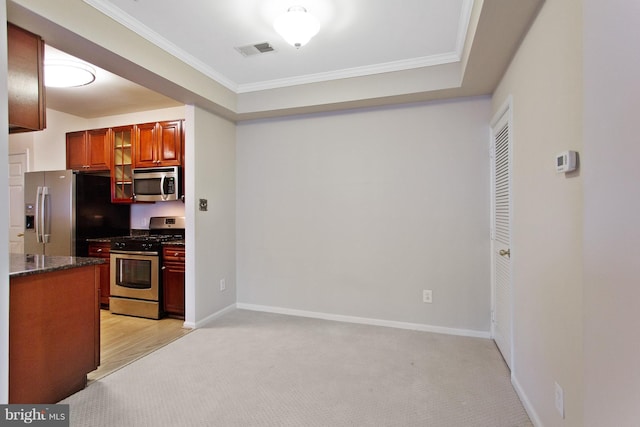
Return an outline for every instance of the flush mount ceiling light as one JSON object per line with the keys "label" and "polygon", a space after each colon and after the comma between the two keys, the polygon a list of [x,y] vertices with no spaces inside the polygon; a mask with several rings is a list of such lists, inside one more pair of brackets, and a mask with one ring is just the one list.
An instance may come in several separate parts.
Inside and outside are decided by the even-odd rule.
{"label": "flush mount ceiling light", "polygon": [[95,70],[87,64],[81,62],[69,60],[56,60],[45,61],[44,68],[45,86],[63,88],[83,86],[92,83],[95,79]]}
{"label": "flush mount ceiling light", "polygon": [[288,12],[277,17],[274,23],[274,29],[284,38],[286,42],[297,48],[299,48],[309,42],[310,39],[318,33],[320,26],[319,21],[313,16],[308,13],[304,7],[299,6],[289,7]]}

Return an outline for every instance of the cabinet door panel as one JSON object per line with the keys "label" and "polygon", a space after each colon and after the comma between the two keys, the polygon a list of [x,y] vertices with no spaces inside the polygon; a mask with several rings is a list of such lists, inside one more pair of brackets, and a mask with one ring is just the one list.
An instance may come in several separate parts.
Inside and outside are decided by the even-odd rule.
{"label": "cabinet door panel", "polygon": [[133,203],[132,194],[132,184],[133,152],[135,129],[133,125],[112,128],[113,141],[112,162],[111,176],[112,184],[112,193],[111,197],[113,203]]}
{"label": "cabinet door panel", "polygon": [[66,133],[66,159],[67,169],[82,170],[87,166],[85,162],[86,156],[86,131],[80,131],[78,132]]}
{"label": "cabinet door panel", "polygon": [[111,143],[109,129],[97,129],[95,130],[91,130],[87,132],[87,158],[90,169],[95,170],[110,170],[110,161]]}
{"label": "cabinet door panel", "polygon": [[185,308],[185,276],[184,265],[180,265],[168,264],[163,271],[163,286],[164,308],[165,312],[169,315],[174,315],[178,317],[183,317]]}
{"label": "cabinet door panel", "polygon": [[185,246],[174,246],[168,245],[163,248],[163,309],[167,315],[180,318],[184,318],[185,310]]}
{"label": "cabinet door panel", "polygon": [[182,149],[181,125],[181,121],[176,121],[172,122],[165,122],[159,123],[159,128],[158,151],[160,164],[164,166],[173,166],[180,165]]}
{"label": "cabinet door panel", "polygon": [[[108,264],[102,264],[98,266],[100,281],[100,305],[104,308],[108,308],[109,304],[110,290],[110,265]],[[101,243],[90,243],[88,249],[88,256],[102,258],[108,260],[110,259],[110,243]]]}
{"label": "cabinet door panel", "polygon": [[135,167],[151,167],[156,166],[156,162],[157,158],[156,153],[156,136],[157,132],[156,127],[156,123],[145,124],[137,125],[137,139],[135,145]]}
{"label": "cabinet door panel", "polygon": [[39,130],[45,129],[46,125],[45,94],[43,68],[44,54],[44,42],[40,37],[25,30],[9,23],[7,27],[7,82],[9,133]]}

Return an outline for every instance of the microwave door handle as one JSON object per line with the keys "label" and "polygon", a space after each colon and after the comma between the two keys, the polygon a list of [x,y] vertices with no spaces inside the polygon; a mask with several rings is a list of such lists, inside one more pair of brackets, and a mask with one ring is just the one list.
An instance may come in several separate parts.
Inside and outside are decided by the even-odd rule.
{"label": "microwave door handle", "polygon": [[41,207],[40,205],[41,201],[42,187],[38,185],[37,190],[36,198],[35,213],[35,220],[34,222],[36,238],[37,243],[42,243],[41,228],[40,224],[41,216],[40,211],[41,213]]}
{"label": "microwave door handle", "polygon": [[163,174],[161,178],[160,187],[160,191],[162,199],[165,200],[167,199],[167,196],[164,191],[165,181],[166,176]]}

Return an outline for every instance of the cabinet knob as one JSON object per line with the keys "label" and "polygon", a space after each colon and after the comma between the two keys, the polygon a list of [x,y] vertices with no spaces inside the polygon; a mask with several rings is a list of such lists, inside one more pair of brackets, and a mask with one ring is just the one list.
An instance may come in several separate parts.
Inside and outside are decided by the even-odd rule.
{"label": "cabinet knob", "polygon": [[166,266],[162,266],[161,269],[164,270],[166,269]]}
{"label": "cabinet knob", "polygon": [[95,251],[97,252],[101,252],[104,250],[101,248],[99,248]]}
{"label": "cabinet knob", "polygon": [[173,254],[175,255],[173,256],[178,257],[179,255],[179,253],[177,252]]}

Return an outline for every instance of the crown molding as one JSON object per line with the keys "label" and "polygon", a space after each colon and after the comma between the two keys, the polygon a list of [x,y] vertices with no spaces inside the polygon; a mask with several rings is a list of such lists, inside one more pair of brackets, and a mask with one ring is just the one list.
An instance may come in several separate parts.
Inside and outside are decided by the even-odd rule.
{"label": "crown molding", "polygon": [[461,58],[463,53],[465,43],[473,10],[474,0],[464,0],[462,5],[458,27],[458,32],[456,42],[456,48],[455,50],[459,58]]}
{"label": "crown molding", "polygon": [[292,86],[306,84],[349,78],[407,70],[451,63],[460,61],[460,56],[455,52],[448,52],[448,53],[385,63],[326,72],[260,82],[248,84],[242,84],[238,85],[237,93],[246,93]]}
{"label": "crown molding", "polygon": [[175,57],[237,94],[254,92],[300,85],[393,72],[446,64],[460,61],[467,33],[473,6],[475,0],[464,0],[461,11],[455,50],[441,54],[352,68],[280,79],[244,84],[238,84],[180,48],[159,34],[111,3],[107,0],[83,0],[84,2]]}

